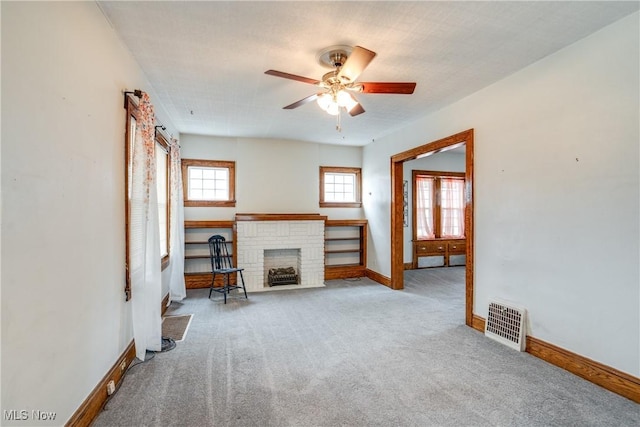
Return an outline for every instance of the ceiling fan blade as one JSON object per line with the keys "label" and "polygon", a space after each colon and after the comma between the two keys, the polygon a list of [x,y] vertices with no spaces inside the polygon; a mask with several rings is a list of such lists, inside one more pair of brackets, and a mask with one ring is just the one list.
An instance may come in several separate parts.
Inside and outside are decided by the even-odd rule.
{"label": "ceiling fan blade", "polygon": [[359,103],[353,107],[349,112],[349,113],[352,117],[355,116],[356,116],[365,112],[364,108],[362,107],[360,103]]}
{"label": "ceiling fan blade", "polygon": [[349,83],[354,82],[357,78],[373,59],[376,55],[376,53],[367,49],[363,48],[359,46],[355,46],[338,73],[338,78],[345,83]]}
{"label": "ceiling fan blade", "polygon": [[305,104],[316,100],[318,96],[318,94],[314,94],[309,96],[291,104],[287,106],[283,107],[283,109],[292,109],[296,108]]}
{"label": "ceiling fan blade", "polygon": [[360,82],[356,84],[362,87],[360,93],[375,93],[398,94],[412,94],[416,86],[415,82],[408,83],[396,82]]}
{"label": "ceiling fan blade", "polygon": [[266,70],[265,74],[283,78],[299,81],[305,83],[317,85],[321,81],[301,76],[291,74],[274,70]]}

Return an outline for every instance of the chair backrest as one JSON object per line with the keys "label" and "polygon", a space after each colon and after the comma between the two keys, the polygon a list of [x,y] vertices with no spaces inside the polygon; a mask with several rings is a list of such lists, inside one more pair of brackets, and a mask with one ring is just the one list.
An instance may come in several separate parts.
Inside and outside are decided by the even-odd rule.
{"label": "chair backrest", "polygon": [[208,239],[212,269],[217,270],[229,268],[233,268],[233,263],[227,247],[227,243],[224,236],[219,235],[214,235]]}

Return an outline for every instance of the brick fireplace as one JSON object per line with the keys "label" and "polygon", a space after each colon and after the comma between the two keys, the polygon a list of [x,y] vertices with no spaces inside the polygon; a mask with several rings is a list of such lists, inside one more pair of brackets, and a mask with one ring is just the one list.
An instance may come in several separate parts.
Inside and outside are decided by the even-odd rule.
{"label": "brick fireplace", "polygon": [[[322,216],[318,214],[236,214],[237,265],[244,269],[244,276],[247,292],[253,292],[277,289],[318,287],[324,286],[324,240],[326,216]],[[287,285],[270,288],[267,283],[266,273],[268,269],[275,267],[295,267],[299,278],[299,285]],[[292,260],[291,253],[295,253],[295,264]],[[265,251],[267,251],[267,263],[265,266]],[[278,259],[279,254],[283,255]]]}

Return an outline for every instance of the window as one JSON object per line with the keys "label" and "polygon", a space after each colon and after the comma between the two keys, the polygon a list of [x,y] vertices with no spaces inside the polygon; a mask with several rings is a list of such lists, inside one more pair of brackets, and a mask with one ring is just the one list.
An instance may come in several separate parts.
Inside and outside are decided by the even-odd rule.
{"label": "window", "polygon": [[[127,302],[131,297],[131,289],[130,264],[133,259],[139,259],[141,251],[145,247],[137,239],[138,235],[136,230],[140,227],[140,223],[133,224],[131,210],[140,194],[135,194],[133,186],[134,178],[133,162],[136,133],[139,132],[138,122],[143,120],[138,104],[131,95],[125,95],[126,118],[125,143],[125,294]],[[169,235],[170,213],[170,177],[169,144],[163,136],[156,133],[155,147],[157,198],[157,206],[159,215],[161,268],[165,269],[169,264]],[[137,98],[142,95],[136,93]]]}
{"label": "window", "polygon": [[235,162],[231,161],[201,160],[191,159],[182,159],[182,167],[184,199],[184,206],[192,207],[197,206],[235,207]]}
{"label": "window", "polygon": [[170,172],[169,149],[169,143],[159,132],[156,136],[155,156],[156,154],[156,174],[159,227],[160,231],[160,251],[162,259],[162,268],[164,269],[169,263],[169,228],[170,202],[169,204],[170,195],[169,191],[170,187]]}
{"label": "window", "polygon": [[441,238],[465,238],[464,221],[464,173],[445,172],[413,171],[413,206],[414,240],[419,240]]}
{"label": "window", "polygon": [[127,114],[126,121],[125,144],[125,200],[125,293],[126,301],[131,300],[131,282],[129,265],[130,261],[130,212],[132,193],[132,184],[133,180],[132,171],[134,142],[137,129],[137,121],[139,114],[138,106],[133,100],[131,96],[125,96],[125,106]]}
{"label": "window", "polygon": [[336,167],[330,167],[320,166],[320,207],[361,207],[361,168]]}

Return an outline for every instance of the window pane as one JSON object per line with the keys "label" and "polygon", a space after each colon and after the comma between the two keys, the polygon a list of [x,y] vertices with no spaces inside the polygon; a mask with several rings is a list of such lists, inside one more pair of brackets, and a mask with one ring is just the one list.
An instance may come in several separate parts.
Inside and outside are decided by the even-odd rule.
{"label": "window pane", "polygon": [[202,179],[203,171],[201,168],[190,167],[188,168],[189,172],[189,179]]}
{"label": "window pane", "polygon": [[202,189],[191,189],[190,187],[189,192],[189,198],[195,200],[203,200],[203,193]]}
{"label": "window pane", "polygon": [[192,179],[188,182],[190,182],[190,189],[202,189],[203,183],[203,181],[201,180]]}
{"label": "window pane", "polygon": [[417,228],[416,233],[418,239],[435,238],[434,225],[434,217],[433,206],[434,202],[433,198],[434,192],[434,180],[432,177],[420,176],[416,176],[416,224]]}
{"label": "window pane", "polygon": [[134,143],[135,139],[137,122],[135,116],[129,116],[129,132],[128,151],[128,166],[127,164],[128,171],[127,175],[128,179],[128,200],[131,201],[132,190],[133,172],[132,167],[133,163],[133,159]]}
{"label": "window pane", "polygon": [[216,171],[215,169],[200,169],[201,173],[201,178],[206,179],[215,179]]}
{"label": "window pane", "polygon": [[202,194],[201,198],[204,200],[214,200],[216,199],[215,194],[215,190],[211,189],[205,189],[207,190],[203,190],[201,194]]}
{"label": "window pane", "polygon": [[442,233],[442,237],[464,237],[464,180],[456,178],[442,178],[441,183],[441,190],[442,194],[441,199]]}
{"label": "window pane", "polygon": [[169,252],[168,239],[168,230],[167,226],[168,222],[168,205],[167,201],[168,191],[168,154],[160,144],[156,144],[155,150],[156,156],[156,169],[157,197],[158,207],[160,251],[162,257],[166,256]]}

